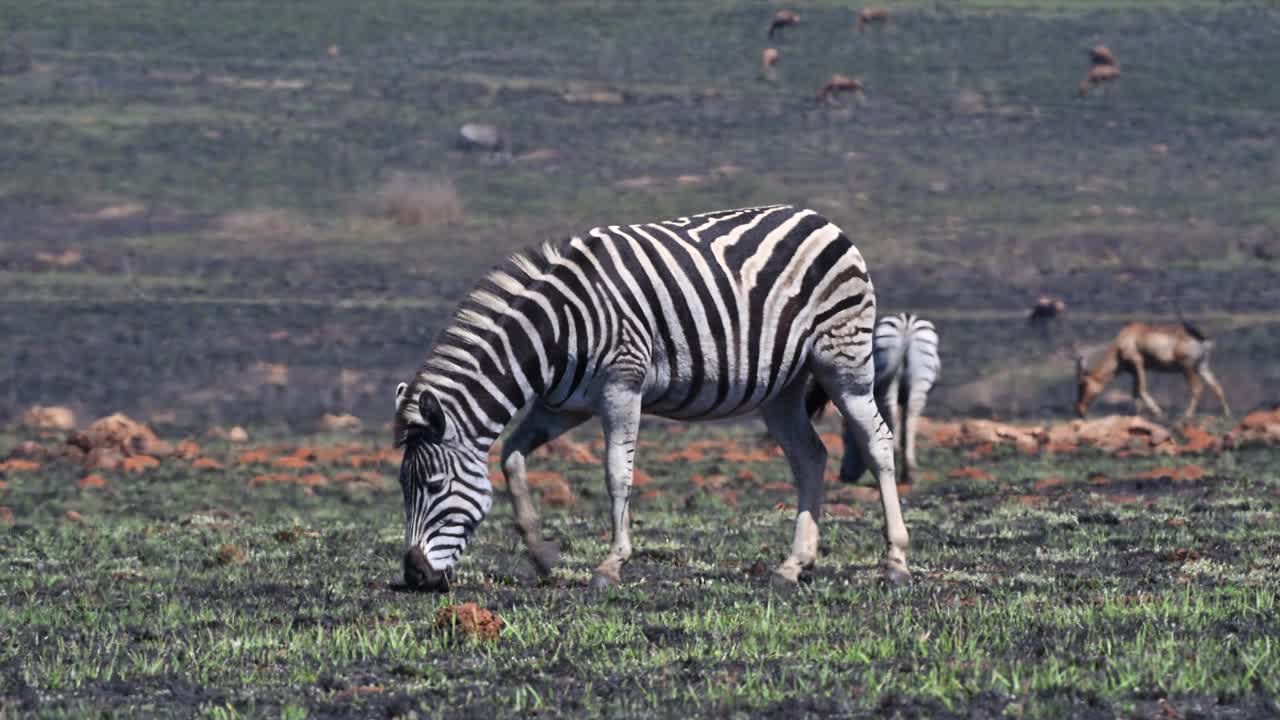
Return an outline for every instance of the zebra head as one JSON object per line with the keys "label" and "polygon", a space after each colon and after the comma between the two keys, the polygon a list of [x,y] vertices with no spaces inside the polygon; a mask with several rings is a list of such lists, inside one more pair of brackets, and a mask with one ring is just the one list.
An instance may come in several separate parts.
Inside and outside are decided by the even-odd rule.
{"label": "zebra head", "polygon": [[407,585],[425,590],[446,591],[452,571],[475,529],[485,517],[492,504],[491,485],[488,479],[486,454],[463,441],[457,429],[447,416],[435,395],[428,388],[412,395],[408,385],[402,382],[396,390],[396,415],[393,425],[396,445],[405,448],[399,476],[405,504],[405,536],[404,577]]}

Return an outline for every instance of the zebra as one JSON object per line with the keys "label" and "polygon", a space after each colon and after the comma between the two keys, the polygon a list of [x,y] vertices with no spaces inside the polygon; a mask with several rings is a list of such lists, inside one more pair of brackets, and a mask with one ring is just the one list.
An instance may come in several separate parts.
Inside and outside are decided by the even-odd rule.
{"label": "zebra", "polygon": [[874,396],[880,413],[889,420],[896,446],[904,456],[904,482],[912,483],[917,467],[915,444],[918,421],[924,409],[928,394],[940,376],[941,364],[938,352],[938,334],[932,322],[911,313],[901,313],[880,318],[875,327],[873,339],[873,353],[876,372]]}
{"label": "zebra", "polygon": [[405,508],[404,578],[407,586],[447,591],[454,567],[493,503],[486,457],[506,425],[515,424],[499,456],[518,528],[537,571],[545,577],[558,559],[551,543],[544,542],[527,484],[526,457],[540,446],[596,415],[601,418],[606,447],[604,464],[613,536],[609,552],[593,573],[590,588],[599,589],[621,582],[621,569],[632,553],[628,509],[641,413],[688,421],[731,417],[758,410],[788,460],[799,495],[792,549],[774,573],[784,582],[794,582],[816,563],[826,450],[811,421],[806,400],[815,392],[831,399],[845,418],[846,456],[858,454],[879,480],[885,519],[884,578],[893,583],[908,582],[908,536],[896,491],[892,437],[873,400],[872,335],[876,308],[874,290],[861,254],[838,227],[812,210],[777,205],[711,212],[658,222],[600,227],[535,252],[518,254],[490,274],[465,298],[414,379],[395,388],[394,442],[405,449],[400,472]]}

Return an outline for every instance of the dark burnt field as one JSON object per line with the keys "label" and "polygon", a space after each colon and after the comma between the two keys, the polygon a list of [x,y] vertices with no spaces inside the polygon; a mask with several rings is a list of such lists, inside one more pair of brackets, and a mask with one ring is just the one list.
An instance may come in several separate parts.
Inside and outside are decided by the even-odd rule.
{"label": "dark burnt field", "polygon": [[[398,592],[402,502],[394,481],[394,452],[368,465],[379,437],[288,438],[254,449],[207,442],[201,454],[225,467],[206,471],[174,458],[142,473],[100,472],[104,487],[81,486],[83,471],[63,465],[7,474],[0,496],[14,523],[0,535],[0,710],[20,716],[491,717],[526,713],[542,717],[750,716],[755,717],[1267,717],[1275,714],[1280,671],[1276,595],[1280,581],[1276,453],[1266,447],[1172,458],[1108,456],[1094,451],[1029,455],[926,446],[925,480],[904,495],[915,581],[901,590],[880,586],[876,566],[882,551],[879,493],[869,488],[829,484],[819,566],[795,591],[779,592],[767,579],[790,542],[794,499],[784,467],[754,426],[679,432],[656,422],[645,429],[634,511],[636,550],[621,587],[596,595],[587,590],[587,576],[606,550],[607,500],[592,453],[593,431],[578,434],[581,447],[536,455],[531,467],[550,535],[562,545],[563,563],[548,583],[539,583],[519,546],[510,513],[502,499],[464,561],[451,596]],[[439,607],[467,601],[496,613],[507,623],[497,641],[472,640],[435,622]]]}
{"label": "dark burnt field", "polygon": [[[1129,320],[1172,319],[1181,310],[1217,339],[1217,373],[1244,410],[1276,402],[1277,305],[1280,222],[1276,204],[1280,12],[1268,4],[1173,1],[1105,7],[1092,3],[970,2],[897,7],[890,26],[858,34],[849,7],[805,2],[803,23],[769,43],[764,30],[773,8],[758,3],[714,2],[645,9],[622,3],[435,3],[429,14],[409,0],[386,0],[360,9],[336,2],[230,3],[176,10],[160,0],[138,0],[124,13],[84,0],[60,0],[10,11],[0,32],[9,58],[30,58],[0,75],[0,167],[0,333],[0,417],[11,417],[34,402],[67,404],[89,416],[117,410],[179,418],[187,430],[222,420],[309,428],[322,409],[382,421],[390,388],[418,365],[451,307],[482,272],[512,251],[602,224],[642,221],[724,207],[785,201],[815,207],[845,228],[868,258],[884,309],[921,311],[941,325],[946,373],[934,413],[1033,417],[1062,412],[1070,386],[1069,339],[1096,347]],[[1069,317],[1054,339],[1023,331],[1018,318],[1041,292],[1065,298]],[[1124,69],[1120,80],[1083,99],[1076,92],[1090,46],[1111,46]],[[498,154],[460,150],[457,129],[466,122],[493,123],[507,140]],[[814,91],[835,71],[862,78],[863,95],[818,104]],[[293,371],[287,387],[252,387],[252,366],[285,363]],[[764,81],[757,63],[766,43],[781,51],[775,79]],[[359,373],[367,387],[334,388],[343,369]]]}

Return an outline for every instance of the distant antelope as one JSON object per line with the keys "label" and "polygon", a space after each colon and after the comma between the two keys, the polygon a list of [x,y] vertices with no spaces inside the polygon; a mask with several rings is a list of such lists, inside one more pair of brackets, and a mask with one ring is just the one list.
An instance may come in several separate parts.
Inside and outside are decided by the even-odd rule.
{"label": "distant antelope", "polygon": [[1111,51],[1104,45],[1097,45],[1089,51],[1090,61],[1095,66],[1110,66],[1119,67],[1117,62]]}
{"label": "distant antelope", "polygon": [[1041,295],[1030,311],[1027,318],[1028,324],[1042,324],[1058,317],[1065,312],[1066,306],[1065,302],[1059,298],[1052,297],[1047,295]]}
{"label": "distant antelope", "polygon": [[770,47],[763,49],[761,57],[761,77],[771,82],[776,79],[776,71],[774,67],[777,63],[780,56],[779,51],[774,48]]}
{"label": "distant antelope", "polygon": [[769,31],[768,36],[770,39],[774,38],[776,33],[780,33],[783,28],[798,24],[800,17],[797,13],[789,10],[779,10],[774,16]]}
{"label": "distant antelope", "polygon": [[860,33],[869,25],[876,24],[886,25],[889,21],[890,17],[890,12],[887,8],[881,7],[868,7],[860,10],[857,15],[857,27]]}
{"label": "distant antelope", "polygon": [[834,74],[829,81],[821,87],[816,96],[817,101],[829,101],[836,92],[858,92],[863,89],[863,85],[859,80],[839,74]]}
{"label": "distant antelope", "polygon": [[1231,412],[1223,391],[1209,367],[1209,354],[1214,344],[1197,329],[1185,320],[1182,325],[1153,325],[1134,323],[1123,327],[1092,371],[1087,369],[1084,355],[1076,351],[1078,387],[1076,413],[1084,418],[1089,406],[1118,372],[1126,372],[1134,376],[1134,401],[1143,403],[1154,414],[1163,416],[1163,411],[1147,391],[1146,372],[1183,372],[1192,397],[1183,415],[1190,417],[1195,411],[1203,391],[1203,383],[1207,383],[1221,403],[1224,416]]}
{"label": "distant antelope", "polygon": [[1120,71],[1118,67],[1114,65],[1095,65],[1087,74],[1080,84],[1079,91],[1082,97],[1087,95],[1092,88],[1114,80],[1120,76]]}

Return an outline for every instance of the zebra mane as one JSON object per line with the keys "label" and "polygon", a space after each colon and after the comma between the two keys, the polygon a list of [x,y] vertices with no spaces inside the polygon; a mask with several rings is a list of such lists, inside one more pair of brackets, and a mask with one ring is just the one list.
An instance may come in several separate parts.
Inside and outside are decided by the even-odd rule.
{"label": "zebra mane", "polygon": [[511,307],[511,301],[505,297],[527,288],[535,288],[539,281],[534,278],[549,271],[552,265],[562,259],[561,248],[549,241],[537,247],[519,251],[491,270],[472,288],[459,304],[448,322],[437,337],[422,372],[445,370],[449,360],[439,357],[434,348],[456,343],[466,346],[473,345],[481,339],[478,332],[492,324],[494,315]]}

